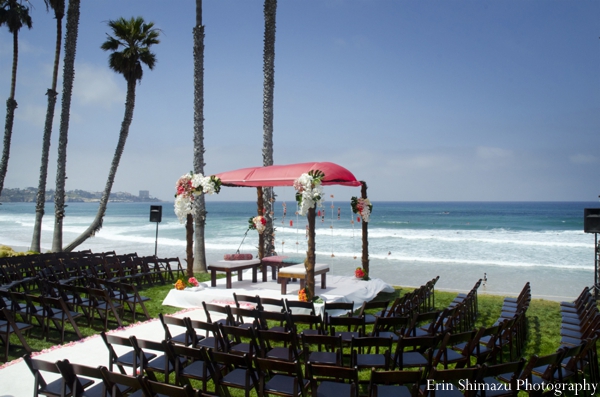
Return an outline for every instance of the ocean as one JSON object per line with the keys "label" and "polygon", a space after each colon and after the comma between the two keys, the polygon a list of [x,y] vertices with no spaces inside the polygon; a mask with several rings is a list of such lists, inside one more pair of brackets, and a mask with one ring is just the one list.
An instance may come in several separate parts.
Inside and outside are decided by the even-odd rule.
{"label": "ocean", "polygon": [[[369,225],[370,276],[398,286],[416,287],[439,275],[437,288],[455,291],[467,291],[485,274],[487,280],[479,292],[506,295],[517,295],[527,281],[531,282],[533,297],[557,300],[567,300],[576,297],[585,286],[592,286],[594,282],[594,235],[583,233],[583,209],[600,207],[598,202],[375,202]],[[159,257],[185,257],[185,228],[178,221],[173,211],[173,203],[109,203],[102,230],[79,247],[97,252],[114,250],[118,253],[136,252],[140,255],[153,255],[156,249]],[[317,219],[316,236],[317,262],[330,264],[332,274],[351,276],[355,268],[361,265],[361,226],[347,201],[326,201]],[[221,259],[224,254],[237,252],[257,254],[257,231],[249,231],[244,240],[249,218],[256,214],[256,204],[252,202],[221,202],[208,199],[207,204],[206,244],[208,262]],[[278,254],[303,260],[306,250],[306,218],[296,215],[296,203],[275,201],[276,246]],[[0,244],[23,248],[30,246],[35,207],[34,203],[3,203],[0,207]],[[65,246],[88,226],[97,212],[97,203],[68,203],[64,225],[64,240]],[[54,214],[52,203],[48,203],[43,225],[42,248],[47,251],[51,248]],[[162,222],[157,225],[149,220],[150,205],[163,205]]]}

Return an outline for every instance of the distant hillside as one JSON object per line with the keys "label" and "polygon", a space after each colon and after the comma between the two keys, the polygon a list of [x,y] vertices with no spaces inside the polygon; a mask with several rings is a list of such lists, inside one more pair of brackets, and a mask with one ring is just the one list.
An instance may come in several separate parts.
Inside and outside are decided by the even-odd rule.
{"label": "distant hillside", "polygon": [[[37,188],[29,187],[24,189],[12,189],[4,188],[0,197],[0,202],[36,202]],[[110,202],[161,202],[161,200],[150,196],[148,191],[140,191],[139,195],[133,195],[127,192],[115,192],[110,194]],[[102,192],[89,192],[81,190],[72,190],[66,192],[66,196],[65,200],[68,202],[98,202],[102,196]],[[53,202],[55,190],[48,190],[46,193],[46,202]]]}

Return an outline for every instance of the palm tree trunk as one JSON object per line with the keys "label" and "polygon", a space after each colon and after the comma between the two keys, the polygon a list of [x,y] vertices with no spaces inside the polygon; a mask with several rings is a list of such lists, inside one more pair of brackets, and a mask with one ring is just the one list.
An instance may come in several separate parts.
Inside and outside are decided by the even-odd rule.
{"label": "palm tree trunk", "polygon": [[67,252],[70,252],[89,238],[95,235],[102,227],[103,218],[105,214],[109,198],[120,161],[125,145],[132,120],[135,103],[136,78],[132,77],[127,80],[127,94],[125,106],[125,113],[120,132],[117,147],[114,154],[105,188],[99,204],[99,208],[96,216],[93,222],[86,230],[63,250]]}
{"label": "palm tree trunk", "polygon": [[[204,119],[203,115],[204,105],[204,39],[205,35],[202,23],[202,0],[196,0],[196,25],[193,30],[194,42],[194,145],[194,172],[197,174],[204,174],[204,152],[205,152],[203,139],[204,127]],[[188,263],[188,268],[191,266],[198,271],[203,273],[207,272],[205,241],[205,237],[206,209],[204,195],[199,195],[194,202],[196,208],[194,220],[195,226],[195,234],[194,259],[193,264]]]}
{"label": "palm tree trunk", "polygon": [[[268,166],[273,165],[273,117],[274,95],[274,74],[275,46],[276,18],[277,0],[265,0],[264,5],[265,30],[264,37],[263,70],[264,74],[263,93],[263,166]],[[265,237],[264,240],[265,252],[267,256],[275,254],[274,239],[273,212],[274,195],[272,187],[263,188],[264,215],[267,221],[266,227],[263,233]]]}
{"label": "palm tree trunk", "polygon": [[45,196],[47,173],[53,121],[55,107],[58,93],[51,89],[47,89],[48,102],[43,139],[40,172],[37,192],[36,197],[36,213],[30,250],[36,252],[41,252],[41,235],[42,221],[45,211]]}
{"label": "palm tree trunk", "polygon": [[48,102],[47,111],[44,130],[40,172],[37,195],[36,198],[36,214],[30,251],[41,252],[41,233],[42,221],[45,211],[45,195],[49,154],[56,101],[58,93],[56,91],[60,58],[60,53],[62,38],[62,22],[63,14],[60,10],[55,13],[56,17],[56,41],[54,63],[52,84],[51,89],[47,90]]}
{"label": "palm tree trunk", "polygon": [[60,128],[58,144],[58,152],[55,195],[55,219],[52,248],[53,253],[62,251],[62,243],[63,219],[65,215],[65,188],[68,133],[72,92],[75,75],[74,70],[80,11],[80,0],[69,0],[69,4],[67,14],[64,61],[63,64],[63,83]]}
{"label": "palm tree trunk", "polygon": [[5,121],[5,130],[3,144],[2,158],[0,161],[0,195],[1,195],[7,170],[10,153],[10,149],[14,119],[14,114],[17,107],[17,103],[15,99],[16,83],[18,59],[18,30],[13,31],[13,57],[11,79],[11,88],[9,97],[6,102],[7,110]]}

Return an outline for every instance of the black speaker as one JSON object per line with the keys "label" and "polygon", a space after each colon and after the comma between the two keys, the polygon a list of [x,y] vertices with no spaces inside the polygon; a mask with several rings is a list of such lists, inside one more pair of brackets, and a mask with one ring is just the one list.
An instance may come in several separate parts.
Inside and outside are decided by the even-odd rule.
{"label": "black speaker", "polygon": [[600,233],[600,208],[584,208],[584,233]]}
{"label": "black speaker", "polygon": [[162,206],[154,206],[154,205],[150,207],[150,222],[161,222],[162,214]]}

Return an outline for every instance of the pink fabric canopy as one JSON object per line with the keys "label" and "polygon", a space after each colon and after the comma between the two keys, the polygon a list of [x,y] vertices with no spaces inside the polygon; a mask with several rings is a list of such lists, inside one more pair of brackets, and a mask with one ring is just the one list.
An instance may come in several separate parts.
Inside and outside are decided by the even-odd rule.
{"label": "pink fabric canopy", "polygon": [[328,162],[311,162],[286,165],[277,165],[262,167],[256,167],[246,168],[215,174],[221,179],[222,185],[227,186],[261,187],[286,186],[293,186],[294,181],[304,173],[307,173],[312,170],[320,170],[326,175],[322,181],[322,185],[328,185],[361,186],[361,184],[349,170],[336,164]]}

